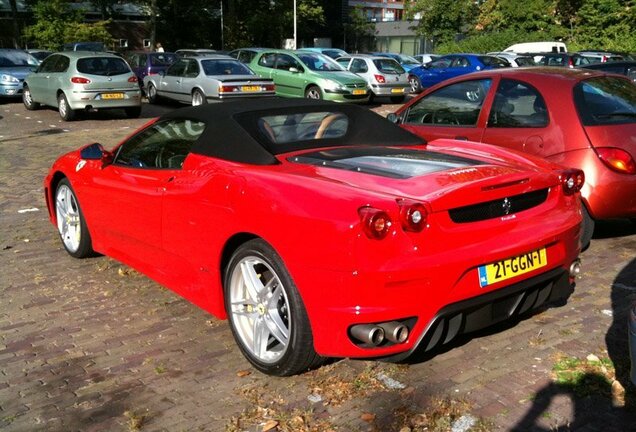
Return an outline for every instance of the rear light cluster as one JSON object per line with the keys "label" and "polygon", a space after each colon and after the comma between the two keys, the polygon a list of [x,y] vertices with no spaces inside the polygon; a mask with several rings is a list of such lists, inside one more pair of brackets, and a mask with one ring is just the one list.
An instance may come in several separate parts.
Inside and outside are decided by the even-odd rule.
{"label": "rear light cluster", "polygon": [[[385,238],[389,233],[393,224],[391,217],[388,212],[370,206],[366,206],[358,209],[362,230],[371,239],[375,239],[380,240]],[[407,232],[421,232],[426,225],[427,219],[429,212],[424,204],[415,201],[403,199],[398,199],[397,202],[399,209],[399,222],[403,230]]]}
{"label": "rear light cluster", "polygon": [[636,163],[630,154],[622,149],[607,147],[595,148],[599,157],[604,164],[614,171],[625,174],[636,174]]}
{"label": "rear light cluster", "polygon": [[385,83],[386,81],[384,76],[376,74],[377,75],[374,75],[375,78],[378,83]]}
{"label": "rear light cluster", "polygon": [[87,78],[83,77],[75,76],[70,79],[71,82],[75,84],[87,84],[91,83],[91,80]]}
{"label": "rear light cluster", "polygon": [[137,76],[133,76],[135,75],[132,76],[128,78],[128,82],[135,83],[139,82],[138,81],[138,80]]}
{"label": "rear light cluster", "polygon": [[[223,85],[219,86],[219,93],[229,93],[238,92],[242,91],[243,86],[237,85]],[[259,86],[262,92],[263,91],[275,91],[275,85],[273,84],[269,84],[265,85],[261,85]]]}
{"label": "rear light cluster", "polygon": [[560,178],[564,194],[567,195],[572,195],[580,191],[584,184],[585,180],[585,176],[583,171],[579,169],[568,169],[562,171]]}

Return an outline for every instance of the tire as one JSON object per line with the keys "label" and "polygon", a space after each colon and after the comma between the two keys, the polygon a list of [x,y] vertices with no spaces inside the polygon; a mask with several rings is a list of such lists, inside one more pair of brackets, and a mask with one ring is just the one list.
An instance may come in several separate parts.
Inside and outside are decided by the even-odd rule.
{"label": "tire", "polygon": [[309,99],[315,99],[319,100],[323,98],[322,93],[319,87],[317,86],[311,85],[313,86],[308,87],[306,91],[305,92],[305,97]]}
{"label": "tire", "polygon": [[95,254],[92,248],[92,240],[82,211],[78,201],[68,179],[64,178],[59,183],[56,189],[54,200],[58,231],[64,247],[68,254],[76,258],[86,258]]}
{"label": "tire", "polygon": [[395,104],[404,102],[405,98],[404,94],[399,96],[392,96],[390,97],[390,101]]}
{"label": "tire", "polygon": [[160,98],[158,97],[156,87],[151,83],[149,83],[148,86],[147,93],[147,97],[150,104],[156,104]]}
{"label": "tire", "polygon": [[374,102],[376,95],[372,92],[370,92],[369,95],[368,103],[370,104],[374,103]]}
{"label": "tire", "polygon": [[125,113],[128,118],[139,118],[141,114],[142,108],[141,106],[137,107],[128,107],[124,109]]}
{"label": "tire", "polygon": [[585,205],[582,202],[582,214],[583,218],[581,240],[582,250],[586,250],[589,246],[593,235],[595,224],[594,220],[589,213]]}
{"label": "tire", "polygon": [[423,90],[420,79],[417,76],[413,75],[409,75],[408,79],[411,87],[411,92],[414,93],[419,93]]}
{"label": "tire", "polygon": [[306,311],[297,289],[285,267],[284,263],[272,247],[261,239],[255,239],[245,243],[236,250],[225,269],[224,282],[225,306],[233,335],[242,353],[255,368],[268,375],[283,376],[294,375],[318,366],[324,360],[314,351],[312,332]]}
{"label": "tire", "polygon": [[195,89],[192,93],[192,97],[191,102],[192,106],[196,106],[203,105],[207,104],[207,99],[206,97],[201,90],[197,89]]}
{"label": "tire", "polygon": [[64,93],[60,93],[57,98],[58,104],[58,110],[61,118],[66,121],[71,121],[75,119],[76,115],[76,111],[69,107],[68,101]]}
{"label": "tire", "polygon": [[34,101],[33,100],[32,95],[29,88],[25,85],[22,96],[23,102],[24,105],[26,109],[31,111],[39,108],[40,104]]}

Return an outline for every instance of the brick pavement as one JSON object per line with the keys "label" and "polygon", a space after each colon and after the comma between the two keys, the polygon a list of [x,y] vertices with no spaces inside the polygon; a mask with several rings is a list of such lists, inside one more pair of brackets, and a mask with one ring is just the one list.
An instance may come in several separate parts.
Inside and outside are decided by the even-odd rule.
{"label": "brick pavement", "polygon": [[[427,413],[440,397],[467,401],[466,414],[485,419],[493,430],[510,430],[521,422],[517,430],[560,430],[619,431],[636,430],[636,413],[614,405],[606,393],[581,397],[551,383],[550,373],[557,353],[582,359],[591,353],[606,358],[608,349],[623,374],[626,368],[625,323],[627,300],[636,297],[636,230],[622,221],[601,224],[597,237],[583,256],[583,275],[572,298],[565,307],[549,309],[520,322],[504,325],[465,339],[427,361],[401,366],[375,362],[343,360],[298,377],[269,378],[251,369],[235,345],[228,326],[141,275],[106,257],[75,261],[65,253],[53,227],[47,221],[41,183],[47,169],[59,154],[96,139],[109,147],[131,130],[119,128],[121,124],[141,124],[143,120],[103,120],[86,131],[76,122],[68,132],[52,134],[35,129],[22,138],[1,133],[13,114],[24,112],[19,104],[0,105],[0,193],[0,429],[8,431],[132,431],[131,418],[143,418],[142,431],[222,431],[245,412],[258,406],[290,413],[296,408],[309,413],[312,421],[323,420],[339,431],[399,431],[399,413]],[[311,402],[307,399],[329,377],[357,383],[361,376],[376,376],[380,371],[406,385],[406,389],[379,388],[372,392],[361,384],[352,399]],[[373,413],[376,417],[365,422],[362,413]],[[35,207],[38,211],[18,212]]]}

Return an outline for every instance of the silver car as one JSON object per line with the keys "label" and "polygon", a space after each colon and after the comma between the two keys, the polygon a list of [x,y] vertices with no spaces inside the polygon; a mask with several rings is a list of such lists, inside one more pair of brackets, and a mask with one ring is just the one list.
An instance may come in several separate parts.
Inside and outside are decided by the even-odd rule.
{"label": "silver car", "polygon": [[336,61],[346,69],[360,76],[366,80],[371,90],[370,102],[374,97],[383,96],[388,96],[393,103],[400,103],[404,101],[405,97],[410,91],[410,85],[408,79],[408,74],[400,64],[392,58],[368,55],[349,55],[338,58]]}
{"label": "silver car", "polygon": [[165,71],[155,75],[149,75],[144,78],[144,87],[150,103],[156,103],[159,98],[163,97],[190,104],[194,106],[204,104],[208,101],[249,97],[275,96],[275,86],[273,80],[269,78],[261,78],[248,67],[234,58],[224,55],[209,55],[201,57],[180,58]]}
{"label": "silver car", "polygon": [[25,79],[23,93],[23,103],[28,110],[37,109],[41,104],[58,108],[61,119],[68,121],[73,120],[79,110],[123,109],[128,117],[135,118],[141,114],[141,95],[137,78],[123,59],[113,54],[76,51],[53,53],[43,61],[38,68]]}

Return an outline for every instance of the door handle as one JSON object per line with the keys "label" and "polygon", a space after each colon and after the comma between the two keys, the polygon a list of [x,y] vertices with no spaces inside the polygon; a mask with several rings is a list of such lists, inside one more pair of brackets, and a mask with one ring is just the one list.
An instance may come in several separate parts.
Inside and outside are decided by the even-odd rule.
{"label": "door handle", "polygon": [[468,138],[464,136],[457,136],[453,139],[457,140],[468,141]]}

